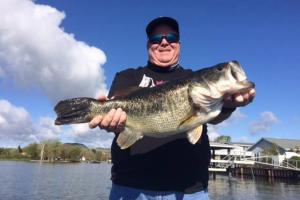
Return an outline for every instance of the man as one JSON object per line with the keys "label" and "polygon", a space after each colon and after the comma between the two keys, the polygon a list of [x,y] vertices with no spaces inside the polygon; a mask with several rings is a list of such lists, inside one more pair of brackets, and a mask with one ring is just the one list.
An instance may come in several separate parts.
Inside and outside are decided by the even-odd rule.
{"label": "man", "polygon": [[[111,149],[112,153],[112,180],[113,184],[110,196],[110,200],[123,199],[155,199],[164,197],[166,199],[208,199],[207,189],[208,183],[208,167],[211,157],[206,125],[205,125],[200,140],[194,145],[189,143],[186,137],[174,136],[160,139],[145,137],[128,149],[121,150],[116,143],[116,136],[113,141]],[[160,17],[153,20],[147,25],[146,31],[148,38],[147,46],[149,59],[147,66],[134,69],[130,68],[121,72],[117,73],[111,87],[108,98],[117,98],[127,93],[128,89],[143,87],[154,87],[169,81],[189,76],[193,71],[185,69],[179,65],[180,45],[180,40],[179,29],[177,21],[168,17]],[[126,122],[126,113],[119,108],[117,110],[113,109],[105,116],[97,116],[89,124],[91,128],[99,127],[117,134],[123,130]],[[253,100],[256,91],[253,89],[247,92],[226,97],[222,113],[209,123],[216,124],[221,122],[229,117],[236,107],[246,105]],[[104,101],[106,97],[101,97],[100,100]]]}

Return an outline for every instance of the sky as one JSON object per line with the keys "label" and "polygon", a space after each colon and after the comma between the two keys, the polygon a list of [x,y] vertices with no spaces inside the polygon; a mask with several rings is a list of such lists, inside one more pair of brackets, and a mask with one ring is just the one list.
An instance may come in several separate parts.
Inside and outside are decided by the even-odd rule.
{"label": "sky", "polygon": [[211,140],[221,135],[230,135],[233,142],[249,142],[254,143],[263,137],[294,139],[300,139],[300,108],[299,104],[300,94],[299,90],[300,82],[300,0],[254,0],[250,1],[230,0],[189,0],[185,1],[139,0],[88,0],[0,0],[0,147],[9,147],[24,146],[30,143],[53,139],[57,139],[63,142],[79,142],[91,147],[109,147],[114,135],[99,129],[89,129],[87,125],[54,126],[55,115],[53,108],[58,101],[67,98],[83,96],[95,97],[108,92],[115,73],[130,67],[144,66],[147,62],[145,27],[149,21],[160,16],[167,16],[175,18],[179,22],[181,38],[181,65],[194,70],[232,60],[240,61],[249,79],[256,83],[256,97],[250,105],[240,108],[226,121],[215,126],[209,126],[209,136]]}

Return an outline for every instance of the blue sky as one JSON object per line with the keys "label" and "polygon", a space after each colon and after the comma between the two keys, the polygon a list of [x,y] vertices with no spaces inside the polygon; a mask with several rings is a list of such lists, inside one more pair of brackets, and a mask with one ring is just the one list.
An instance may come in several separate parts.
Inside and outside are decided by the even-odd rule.
{"label": "blue sky", "polygon": [[[300,2],[296,0],[264,0],[242,1],[238,0],[182,1],[145,1],[139,0],[85,1],[37,0],[33,2],[26,0],[6,0],[3,7],[10,11],[0,15],[17,20],[9,24],[4,20],[0,21],[0,32],[0,101],[2,100],[2,115],[0,114],[0,146],[12,146],[16,144],[25,144],[34,140],[57,138],[67,142],[73,141],[85,143],[92,146],[109,146],[112,136],[97,130],[89,131],[85,128],[54,127],[51,122],[55,116],[52,109],[57,100],[75,96],[94,96],[99,89],[103,94],[109,89],[115,73],[126,68],[145,65],[147,61],[145,27],[150,20],[159,16],[171,16],[179,21],[182,47],[180,64],[193,70],[231,60],[238,60],[244,68],[250,80],[256,83],[257,96],[252,104],[237,111],[228,122],[210,128],[211,136],[230,135],[234,141],[255,142],[262,137],[300,139],[300,108],[299,104],[300,64]],[[25,21],[31,17],[24,17],[15,14],[24,12],[24,16],[32,14],[35,21]],[[39,5],[47,5],[37,11],[29,12]],[[30,127],[26,132],[21,129],[29,123]],[[14,116],[13,111],[22,113],[19,118]],[[61,42],[64,37],[69,42]],[[21,31],[28,26],[24,33]],[[28,135],[33,130],[34,134]]]}

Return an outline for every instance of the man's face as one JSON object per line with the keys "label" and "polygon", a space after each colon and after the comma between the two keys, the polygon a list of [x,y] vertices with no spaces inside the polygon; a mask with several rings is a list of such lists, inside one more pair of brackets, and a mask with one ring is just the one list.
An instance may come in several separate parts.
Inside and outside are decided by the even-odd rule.
{"label": "man's face", "polygon": [[[180,50],[180,43],[178,42],[174,42],[170,43],[164,37],[160,43],[152,43],[148,41],[147,48],[148,46],[148,51],[149,61],[152,63],[161,67],[168,67],[173,65],[177,63],[179,58]],[[156,27],[151,35],[161,34],[165,35],[169,33],[173,33],[176,34],[176,32],[170,27],[166,25],[158,25],[160,26]]]}

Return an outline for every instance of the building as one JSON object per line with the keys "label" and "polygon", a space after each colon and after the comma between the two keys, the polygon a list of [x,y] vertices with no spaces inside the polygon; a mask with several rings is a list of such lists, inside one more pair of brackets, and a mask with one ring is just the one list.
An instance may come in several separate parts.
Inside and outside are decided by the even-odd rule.
{"label": "building", "polygon": [[285,160],[289,159],[294,156],[300,157],[300,140],[285,139],[269,138],[261,138],[261,139],[247,150],[253,152],[254,156],[258,158],[259,161],[259,159],[263,159],[267,156],[271,157],[273,162],[276,164],[280,164]]}
{"label": "building", "polygon": [[252,161],[245,161],[245,159],[253,157],[253,153],[248,151],[247,152],[248,148],[252,146],[252,144],[246,143],[238,143],[228,142],[224,143],[216,142],[210,142],[212,156],[211,159],[211,164],[208,171],[213,172],[213,176],[215,179],[216,172],[226,172],[228,168],[229,168],[236,164],[252,165],[255,163]]}
{"label": "building", "polygon": [[254,157],[253,152],[249,152],[248,149],[254,144],[250,143],[246,143],[230,142],[226,143],[210,142],[211,147],[212,151],[212,155],[215,155],[215,158],[218,159],[222,159],[229,156],[235,157],[235,159],[237,159],[249,157]]}

